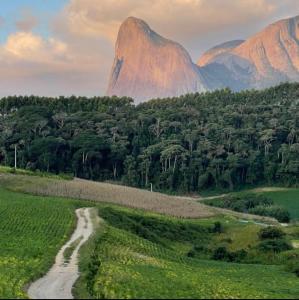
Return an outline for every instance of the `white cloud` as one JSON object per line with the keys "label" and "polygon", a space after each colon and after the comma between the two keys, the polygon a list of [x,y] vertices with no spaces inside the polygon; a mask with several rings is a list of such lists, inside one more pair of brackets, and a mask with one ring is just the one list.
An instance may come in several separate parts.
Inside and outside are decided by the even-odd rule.
{"label": "white cloud", "polygon": [[45,39],[38,35],[34,34],[31,32],[17,32],[17,33],[10,35],[5,43],[2,48],[4,52],[8,58],[13,59],[33,62],[52,63],[57,60],[66,59],[68,54],[68,48],[66,44],[54,38]]}
{"label": "white cloud", "polygon": [[106,77],[107,71],[111,64],[100,55],[96,55],[91,49],[89,53],[81,50],[55,37],[45,38],[37,34],[30,32],[16,32],[8,37],[6,41],[0,48],[0,96],[12,94],[32,94],[57,96],[62,94],[67,95],[77,94],[78,95],[99,95],[105,91],[106,85],[106,81],[100,79]]}

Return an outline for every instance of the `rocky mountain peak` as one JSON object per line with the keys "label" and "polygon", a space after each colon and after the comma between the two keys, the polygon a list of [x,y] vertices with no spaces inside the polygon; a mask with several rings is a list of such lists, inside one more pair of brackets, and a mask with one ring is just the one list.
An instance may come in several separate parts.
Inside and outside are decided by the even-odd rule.
{"label": "rocky mountain peak", "polygon": [[134,17],[129,17],[124,21],[119,30],[118,36],[115,48],[115,57],[112,69],[107,93],[108,95],[127,96],[134,98],[138,102],[152,98],[177,96],[188,93],[205,90],[204,81],[197,67],[192,61],[187,51],[179,44],[161,36],[154,31],[143,21]]}

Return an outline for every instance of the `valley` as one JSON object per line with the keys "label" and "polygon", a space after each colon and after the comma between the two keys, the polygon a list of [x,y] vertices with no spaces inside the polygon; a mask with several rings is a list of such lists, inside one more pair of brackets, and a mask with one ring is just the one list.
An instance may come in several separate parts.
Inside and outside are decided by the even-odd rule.
{"label": "valley", "polygon": [[[21,297],[25,295],[29,283],[47,273],[59,249],[71,235],[76,223],[75,210],[81,207],[94,207],[98,212],[101,224],[87,243],[83,244],[79,256],[79,264],[80,276],[72,291],[74,298],[145,298],[149,297],[166,298],[192,297],[201,298],[211,297],[216,298],[298,298],[298,278],[291,270],[296,267],[296,257],[299,253],[296,248],[275,252],[258,250],[262,242],[258,236],[263,226],[257,225],[249,219],[245,224],[233,214],[216,211],[212,214],[179,218],[174,217],[170,214],[160,214],[145,207],[141,210],[112,200],[115,192],[125,187],[110,184],[108,191],[104,184],[99,184],[97,194],[103,194],[107,201],[95,201],[95,199],[70,199],[72,187],[75,192],[79,181],[83,185],[96,183],[31,175],[13,175],[9,173],[1,173],[0,179],[1,191],[0,204],[5,216],[11,216],[14,212],[14,219],[23,221],[3,223],[8,218],[1,218],[2,243],[7,246],[0,253],[1,266],[0,271],[0,297]],[[271,193],[273,199],[281,199],[286,194],[291,208],[298,205],[298,189],[278,189]],[[281,227],[286,235],[286,241],[295,242],[299,237],[298,225],[293,220],[289,227]],[[37,183],[41,187],[45,184],[54,188],[46,190],[47,195],[31,196],[32,193],[41,193],[40,190],[32,191],[32,184]],[[76,183],[75,187],[68,184],[68,195],[57,197],[57,182],[64,184]],[[17,273],[20,284],[11,290],[5,287]],[[137,190],[135,194],[146,202],[151,202],[147,191]],[[23,243],[22,249],[13,239],[6,240],[8,235],[17,237],[21,234]],[[128,187],[123,193],[123,198],[130,197],[132,193]],[[215,253],[224,248],[226,252],[216,260]],[[201,209],[201,204],[195,199],[187,198]],[[34,234],[34,243],[27,239]],[[10,265],[9,273],[7,267],[6,262]],[[51,236],[55,231],[55,239]],[[42,251],[46,247],[51,250]],[[41,218],[44,213],[47,217]],[[178,201],[174,206],[180,205]]]}
{"label": "valley", "polygon": [[299,0],[256,0],[54,0],[50,1],[12,0],[0,2],[0,299],[299,299]]}

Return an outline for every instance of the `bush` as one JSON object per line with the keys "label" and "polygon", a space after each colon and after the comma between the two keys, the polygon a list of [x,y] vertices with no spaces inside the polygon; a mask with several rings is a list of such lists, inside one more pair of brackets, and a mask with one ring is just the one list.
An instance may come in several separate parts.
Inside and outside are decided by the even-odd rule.
{"label": "bush", "polygon": [[248,211],[252,214],[260,215],[265,216],[272,217],[278,220],[279,222],[284,223],[289,223],[290,221],[290,213],[285,208],[278,206],[258,206],[256,207],[251,209]]}
{"label": "bush", "polygon": [[223,233],[224,231],[224,230],[223,226],[221,222],[216,222],[215,221],[214,226],[212,230],[213,233]]}
{"label": "bush", "polygon": [[228,256],[228,252],[226,248],[224,247],[219,247],[215,249],[213,254],[212,257],[213,260],[227,260]]}
{"label": "bush", "polygon": [[187,254],[188,257],[193,258],[196,256],[196,251],[193,249],[191,249]]}
{"label": "bush", "polygon": [[248,254],[246,250],[242,249],[240,250],[239,250],[235,252],[230,252],[228,255],[228,260],[231,262],[241,262],[246,258],[247,254]]}
{"label": "bush", "polygon": [[262,195],[250,194],[238,196],[230,196],[223,198],[213,199],[203,202],[209,205],[219,207],[233,210],[238,212],[247,213],[276,218],[279,222],[286,223],[290,223],[290,215],[288,211],[284,208],[279,206],[274,205],[274,202],[270,199]]}
{"label": "bush", "polygon": [[271,206],[269,209],[269,215],[277,219],[279,222],[284,223],[289,223],[290,221],[290,214],[287,209],[284,208],[279,206]]}
{"label": "bush", "polygon": [[217,260],[232,262],[241,262],[247,255],[248,254],[246,250],[242,249],[235,252],[230,252],[225,248],[227,247],[219,247],[215,249],[213,255],[212,254],[212,259]]}
{"label": "bush", "polygon": [[272,252],[279,253],[285,251],[291,250],[292,248],[292,247],[286,240],[280,239],[276,239],[278,240],[267,240],[260,242],[259,246],[258,247],[261,251],[266,252]]}
{"label": "bush", "polygon": [[280,239],[285,236],[285,234],[280,228],[276,227],[268,227],[261,229],[258,235],[261,240],[270,239]]}

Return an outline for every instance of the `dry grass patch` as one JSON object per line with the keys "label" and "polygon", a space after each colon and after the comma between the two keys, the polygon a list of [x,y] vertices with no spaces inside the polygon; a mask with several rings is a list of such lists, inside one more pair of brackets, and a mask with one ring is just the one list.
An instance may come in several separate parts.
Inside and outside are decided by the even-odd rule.
{"label": "dry grass patch", "polygon": [[201,218],[210,217],[217,214],[215,210],[211,208],[196,202],[190,199],[181,197],[175,197],[162,194],[124,186],[95,182],[79,179],[75,179],[71,181],[55,180],[40,181],[38,185],[34,184],[30,184],[25,187],[26,191],[32,193],[45,196],[54,196],[71,198],[85,200],[123,205],[129,207],[147,210],[172,216],[186,218]]}

